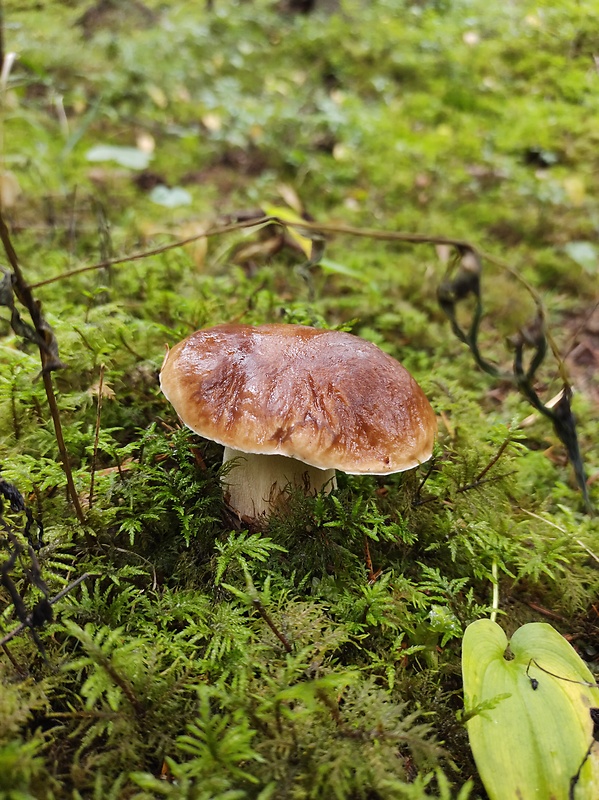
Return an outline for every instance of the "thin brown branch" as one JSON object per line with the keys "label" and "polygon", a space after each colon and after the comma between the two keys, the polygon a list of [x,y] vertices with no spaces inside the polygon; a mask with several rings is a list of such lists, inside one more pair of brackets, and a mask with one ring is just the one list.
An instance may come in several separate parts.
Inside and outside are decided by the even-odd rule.
{"label": "thin brown branch", "polygon": [[422,490],[426,482],[432,473],[434,468],[436,467],[436,462],[435,458],[432,458],[428,466],[427,470],[418,487],[414,496],[414,501],[418,500],[420,496]]}
{"label": "thin brown branch", "polygon": [[[556,529],[566,536],[571,535],[567,530],[548,519],[527,509],[520,507],[520,510],[524,513],[537,519]],[[579,539],[575,537],[574,541],[592,558],[599,564],[599,557],[583,542]]]}
{"label": "thin brown branch", "polygon": [[106,719],[115,720],[120,718],[124,715],[119,712],[95,710],[88,710],[84,711],[60,712],[50,712],[46,714],[47,718],[52,719]]}
{"label": "thin brown branch", "polygon": [[119,329],[118,335],[121,342],[127,351],[131,353],[138,361],[142,361],[145,359],[139,353],[135,351],[127,341],[123,333]]}
{"label": "thin brown branch", "polygon": [[27,671],[19,664],[10,651],[6,643],[1,645],[3,651],[15,669],[20,675],[24,677],[27,675]]}
{"label": "thin brown branch", "polygon": [[[497,482],[516,473],[515,469],[511,471],[481,479],[476,479],[469,483],[459,487],[455,491],[456,494],[466,493],[467,492],[479,488],[485,484]],[[429,497],[412,503],[412,506],[417,507],[429,504],[435,502],[445,502],[451,498],[451,494],[448,493],[440,497],[435,496]]]}
{"label": "thin brown branch", "polygon": [[277,627],[259,599],[260,598],[254,597],[252,601],[255,608],[274,634],[279,640],[288,654],[293,652],[292,646],[288,640],[284,635]]}
{"label": "thin brown branch", "polygon": [[364,539],[365,563],[366,563],[368,583],[371,587],[375,583],[379,576],[380,576],[382,572],[381,568],[374,572],[373,565],[369,545],[368,538],[365,534]]}
{"label": "thin brown branch", "polygon": [[324,690],[320,690],[316,693],[319,700],[326,706],[330,713],[332,718],[340,733],[345,736],[352,739],[362,739],[368,736],[360,729],[353,729],[349,727],[343,719],[338,704]]}
{"label": "thin brown branch", "polygon": [[463,493],[478,488],[484,484],[496,482],[516,473],[516,469],[509,472],[487,478],[479,479],[478,478],[467,484],[458,488],[455,493]]}
{"label": "thin brown branch", "polygon": [[63,435],[60,414],[54,392],[51,374],[51,370],[60,364],[56,354],[51,351],[51,343],[56,341],[41,312],[41,304],[36,302],[29,287],[26,283],[3,216],[0,209],[0,237],[14,276],[14,291],[20,302],[27,308],[35,328],[42,366],[42,375],[50,412],[53,422],[56,439],[67,482],[68,493],[72,502],[78,519],[81,524],[85,524],[85,518],[75,486]]}
{"label": "thin brown branch", "polygon": [[158,586],[158,581],[156,569],[154,565],[147,559],[142,556],[142,555],[131,550],[127,550],[116,546],[115,550],[128,556],[134,556],[144,563],[148,565],[152,572],[152,590],[155,592]]}
{"label": "thin brown branch", "polygon": [[481,480],[487,473],[499,460],[505,451],[507,447],[511,441],[511,437],[509,435],[502,443],[500,447],[495,455],[491,460],[484,468],[476,477],[473,482],[475,484],[479,484]]}
{"label": "thin brown branch", "polygon": [[201,238],[207,238],[258,226],[262,227],[269,223],[319,233],[341,234],[369,238],[385,241],[397,241],[415,244],[444,244],[452,246],[468,247],[476,251],[474,246],[462,240],[449,237],[381,230],[339,225],[330,225],[304,221],[294,222],[283,220],[275,216],[263,216],[244,220],[214,228],[199,234],[149,250],[114,259],[107,260],[66,272],[30,285],[29,289],[34,289],[87,272],[142,259],[185,246]]}
{"label": "thin brown branch", "polygon": [[60,417],[60,413],[54,392],[51,373],[43,371],[42,376],[46,393],[51,416],[53,421],[56,439],[67,482],[68,492],[77,517],[81,524],[85,526],[85,517],[74,482],[62,429]]}
{"label": "thin brown branch", "polygon": [[142,702],[138,699],[130,682],[116,670],[110,660],[99,647],[94,646],[92,650],[91,656],[96,662],[109,676],[114,684],[120,688],[132,707],[138,717],[143,717],[145,713],[145,708]]}
{"label": "thin brown branch", "polygon": [[480,249],[469,241],[441,235],[400,232],[350,226],[317,223],[302,220],[298,222],[283,220],[275,216],[264,216],[240,220],[205,231],[196,235],[145,251],[114,259],[104,261],[65,272],[29,285],[30,289],[38,288],[88,272],[143,259],[185,246],[202,238],[208,238],[249,228],[274,224],[279,226],[317,234],[337,234],[368,238],[381,241],[402,242],[409,244],[421,244],[444,245],[468,250],[506,272],[519,282],[532,297],[544,326],[546,337],[558,365],[560,376],[564,382],[568,383],[566,370],[557,345],[545,324],[545,314],[542,299],[536,289],[515,269],[501,259]]}
{"label": "thin brown branch", "polygon": [[372,560],[369,545],[368,538],[365,534],[364,539],[364,549],[365,559],[368,575],[369,582],[374,573]]}
{"label": "thin brown branch", "polygon": [[248,221],[243,221],[220,227],[204,233],[195,235],[175,242],[145,251],[114,259],[104,261],[69,271],[30,285],[30,289],[38,288],[88,272],[143,259],[185,246],[201,238],[220,235],[265,223],[275,218],[259,218]]}
{"label": "thin brown branch", "polygon": [[551,619],[557,620],[568,625],[571,624],[571,620],[569,620],[555,612],[549,609],[543,607],[536,603],[532,602],[528,602],[527,604],[530,608],[547,617]]}
{"label": "thin brown branch", "polygon": [[105,365],[101,363],[97,396],[97,409],[95,431],[93,452],[92,456],[90,485],[89,496],[89,509],[91,509],[93,504],[93,499],[96,467],[100,428],[103,392],[103,386]]}
{"label": "thin brown branch", "polygon": [[570,336],[568,341],[564,346],[562,350],[562,358],[565,360],[576,346],[576,341],[581,332],[585,330],[585,328],[599,307],[599,297],[594,304],[590,308],[584,316],[581,322]]}
{"label": "thin brown branch", "polygon": [[11,412],[13,428],[13,432],[16,440],[19,441],[21,434],[21,426],[17,410],[16,383],[14,379],[11,385],[10,404],[11,402]]}

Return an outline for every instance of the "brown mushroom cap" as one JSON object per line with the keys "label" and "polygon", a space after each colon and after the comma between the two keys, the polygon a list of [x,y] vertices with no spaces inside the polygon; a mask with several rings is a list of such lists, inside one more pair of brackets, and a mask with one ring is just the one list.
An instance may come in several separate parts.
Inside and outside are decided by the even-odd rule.
{"label": "brown mushroom cap", "polygon": [[186,425],[202,436],[242,452],[288,456],[321,469],[338,469],[351,474],[386,474],[409,469],[430,458],[437,426],[435,415],[423,391],[400,363],[371,343],[344,332],[288,324],[250,325],[226,324],[195,332],[167,353],[160,375],[161,389]]}

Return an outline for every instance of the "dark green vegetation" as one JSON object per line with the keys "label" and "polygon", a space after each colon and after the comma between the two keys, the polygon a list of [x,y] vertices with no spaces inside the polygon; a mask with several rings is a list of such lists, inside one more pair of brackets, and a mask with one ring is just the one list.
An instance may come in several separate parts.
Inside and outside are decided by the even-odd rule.
{"label": "dark green vegetation", "polygon": [[[322,265],[306,269],[304,255],[270,230],[225,235],[35,288],[67,368],[52,373],[84,526],[67,498],[36,346],[11,332],[8,309],[0,309],[1,477],[17,487],[44,528],[38,567],[52,597],[84,573],[89,577],[54,604],[54,621],[37,631],[46,656],[26,632],[0,650],[0,798],[346,799],[483,797],[461,721],[460,642],[466,624],[489,613],[495,572],[500,590],[500,622],[509,634],[525,621],[552,621],[589,660],[597,654],[598,521],[588,516],[555,432],[512,387],[479,371],[438,307],[436,293],[451,255],[444,248],[330,235]],[[264,0],[237,4],[219,0],[210,14],[197,2],[4,2],[5,48],[20,53],[2,96],[4,218],[30,285],[79,267],[176,242],[252,209],[301,202],[317,221],[467,239],[510,264],[541,293],[551,334],[570,371],[591,498],[597,506],[597,318],[596,314],[599,144],[596,22],[583,4],[455,2],[346,1],[341,15],[290,16]],[[439,441],[433,466],[383,479],[339,476],[339,491],[329,498],[293,498],[288,512],[249,532],[226,510],[218,480],[220,449],[180,429],[156,382],[164,348],[200,327],[232,320],[254,323],[284,321],[350,329],[398,357],[421,383],[439,414]],[[504,340],[530,319],[535,307],[521,284],[497,265],[483,263],[484,320],[480,344],[485,357],[508,369],[512,358]],[[4,563],[17,540],[23,549],[8,573],[29,611],[42,597],[24,538],[25,516],[4,506],[0,558]],[[546,401],[561,388],[557,360],[549,355],[537,376],[537,390]],[[1,637],[19,623],[6,580],[0,589]]]}

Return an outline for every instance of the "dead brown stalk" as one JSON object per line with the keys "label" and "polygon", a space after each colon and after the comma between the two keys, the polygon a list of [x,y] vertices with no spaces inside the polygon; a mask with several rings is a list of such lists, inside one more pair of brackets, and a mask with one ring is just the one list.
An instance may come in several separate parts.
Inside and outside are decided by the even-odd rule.
{"label": "dead brown stalk", "polygon": [[57,444],[66,478],[68,493],[80,524],[85,525],[85,518],[75,486],[63,434],[59,410],[54,391],[51,372],[62,365],[53,348],[55,341],[53,333],[42,315],[41,304],[34,299],[30,286],[26,283],[3,216],[0,210],[0,237],[13,273],[13,286],[15,295],[24,307],[28,310],[37,336],[36,341],[39,348],[42,367],[42,377],[55,432]]}

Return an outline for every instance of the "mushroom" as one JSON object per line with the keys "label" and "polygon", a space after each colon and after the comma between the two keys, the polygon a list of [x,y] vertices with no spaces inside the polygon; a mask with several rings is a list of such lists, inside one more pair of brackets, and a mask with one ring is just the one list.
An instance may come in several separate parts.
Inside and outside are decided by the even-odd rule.
{"label": "mushroom", "polygon": [[401,364],[373,344],[348,333],[289,324],[246,325],[226,324],[195,332],[167,352],[160,374],[161,389],[185,425],[200,435],[224,445],[224,463],[236,460],[224,479],[228,487],[230,504],[240,515],[252,518],[269,513],[283,502],[288,487],[299,487],[309,494],[335,487],[335,469],[351,474],[388,474],[410,469],[431,458],[436,428],[435,414],[421,388]]}

